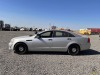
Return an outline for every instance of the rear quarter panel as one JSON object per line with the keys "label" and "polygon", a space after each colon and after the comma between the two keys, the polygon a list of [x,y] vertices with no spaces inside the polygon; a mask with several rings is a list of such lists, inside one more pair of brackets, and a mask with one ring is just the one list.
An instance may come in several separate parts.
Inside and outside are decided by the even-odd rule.
{"label": "rear quarter panel", "polygon": [[80,50],[85,50],[90,48],[90,43],[88,43],[88,37],[77,37],[73,38],[71,42],[68,43],[67,48],[67,50],[69,46],[73,44],[78,44],[80,46]]}
{"label": "rear quarter panel", "polygon": [[88,42],[88,37],[77,37],[77,41],[80,45],[81,50],[84,50],[89,49],[91,44]]}

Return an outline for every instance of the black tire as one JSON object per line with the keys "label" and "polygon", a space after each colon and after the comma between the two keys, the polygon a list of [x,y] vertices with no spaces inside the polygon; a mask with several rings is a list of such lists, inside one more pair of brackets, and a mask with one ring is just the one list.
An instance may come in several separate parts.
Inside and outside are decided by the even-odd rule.
{"label": "black tire", "polygon": [[15,51],[14,52],[18,54],[25,54],[28,50],[27,45],[26,45],[22,43],[19,43],[15,45],[15,50],[14,48]]}
{"label": "black tire", "polygon": [[77,45],[73,45],[69,46],[68,50],[68,54],[72,55],[76,55],[79,54],[80,50],[80,47]]}

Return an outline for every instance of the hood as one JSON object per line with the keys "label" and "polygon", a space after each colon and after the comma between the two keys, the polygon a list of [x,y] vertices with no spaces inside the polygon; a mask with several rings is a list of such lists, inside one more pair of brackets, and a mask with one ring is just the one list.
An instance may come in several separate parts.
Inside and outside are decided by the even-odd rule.
{"label": "hood", "polygon": [[18,36],[20,37],[15,37],[15,39],[23,38],[27,38],[32,36]]}
{"label": "hood", "polygon": [[25,36],[21,36],[13,38],[14,39],[30,39],[31,37],[34,38],[36,36],[34,35],[35,36],[29,35]]}

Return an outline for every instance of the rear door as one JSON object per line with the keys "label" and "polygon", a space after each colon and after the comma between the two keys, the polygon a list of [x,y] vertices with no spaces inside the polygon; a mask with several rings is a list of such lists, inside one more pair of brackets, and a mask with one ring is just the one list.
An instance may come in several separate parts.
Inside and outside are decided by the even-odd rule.
{"label": "rear door", "polygon": [[75,36],[67,32],[61,31],[54,31],[53,40],[52,39],[53,44],[51,48],[52,48],[53,51],[66,51],[67,49],[66,48],[67,44],[73,40],[73,36],[74,38]]}

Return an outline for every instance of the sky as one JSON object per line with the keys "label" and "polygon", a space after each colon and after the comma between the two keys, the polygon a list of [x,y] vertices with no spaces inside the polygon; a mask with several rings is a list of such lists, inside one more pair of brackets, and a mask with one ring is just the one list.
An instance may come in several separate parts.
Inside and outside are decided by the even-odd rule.
{"label": "sky", "polygon": [[60,28],[68,28],[78,30],[76,29],[91,28],[100,28],[100,0],[0,0],[0,20],[3,20],[5,24],[6,23],[11,24],[11,26],[18,26],[23,27],[21,26],[30,27],[47,28],[54,25]]}

